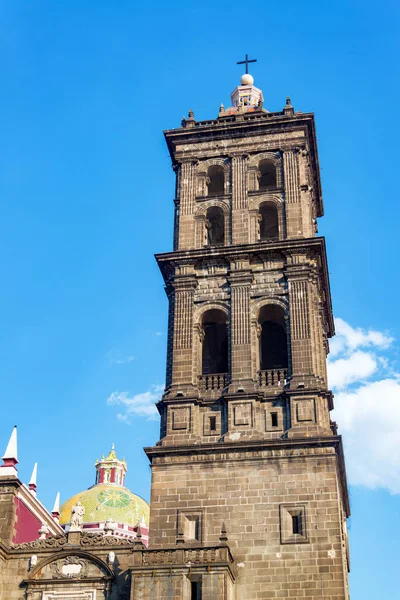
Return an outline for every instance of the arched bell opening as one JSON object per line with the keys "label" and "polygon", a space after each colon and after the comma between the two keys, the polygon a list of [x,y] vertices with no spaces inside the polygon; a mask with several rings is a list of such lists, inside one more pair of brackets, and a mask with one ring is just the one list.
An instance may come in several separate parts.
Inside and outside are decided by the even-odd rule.
{"label": "arched bell opening", "polygon": [[207,173],[207,177],[208,195],[211,196],[219,195],[223,195],[225,190],[225,175],[224,168],[220,165],[211,165],[208,169]]}
{"label": "arched bell opening", "polygon": [[213,207],[208,208],[206,215],[207,243],[207,245],[224,245],[225,241],[225,220],[224,213],[222,208],[213,206]]}
{"label": "arched bell opening", "polygon": [[259,210],[259,239],[262,241],[275,240],[279,240],[279,221],[278,212],[277,208],[275,204],[271,202],[265,202],[260,205]]}
{"label": "arched bell opening", "polygon": [[281,306],[273,304],[269,304],[262,307],[259,313],[258,321],[260,338],[259,339],[259,379],[260,385],[283,385],[284,381],[287,377],[288,367],[288,344],[285,317],[285,311]]}
{"label": "arched bell opening", "polygon": [[276,168],[272,160],[264,159],[259,162],[257,175],[259,184],[259,190],[267,190],[272,188],[276,188],[277,185]]}
{"label": "arched bell opening", "polygon": [[213,309],[208,311],[203,315],[202,322],[202,328],[204,334],[202,348],[202,375],[228,372],[228,331],[226,314],[221,310]]}

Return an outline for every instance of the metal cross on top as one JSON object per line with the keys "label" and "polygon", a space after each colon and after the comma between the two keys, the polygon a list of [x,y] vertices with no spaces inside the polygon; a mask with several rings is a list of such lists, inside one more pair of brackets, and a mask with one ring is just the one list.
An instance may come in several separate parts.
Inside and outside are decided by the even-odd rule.
{"label": "metal cross on top", "polygon": [[246,60],[237,62],[238,66],[240,64],[245,64],[246,66],[246,74],[248,74],[248,64],[250,63],[257,62],[257,59],[248,59],[248,54],[245,55],[245,59]]}

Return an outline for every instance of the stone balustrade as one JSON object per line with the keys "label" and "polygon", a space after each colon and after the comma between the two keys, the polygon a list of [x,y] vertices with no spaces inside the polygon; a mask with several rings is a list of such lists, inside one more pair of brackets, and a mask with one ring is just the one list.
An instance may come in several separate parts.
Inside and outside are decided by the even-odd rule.
{"label": "stone balustrade", "polygon": [[288,374],[288,370],[284,368],[280,368],[276,369],[264,370],[258,372],[258,383],[260,387],[270,387],[277,386],[283,388],[286,382]]}
{"label": "stone balustrade", "polygon": [[135,559],[134,561],[136,566],[151,567],[163,567],[176,565],[191,567],[200,566],[228,564],[233,570],[234,559],[227,545],[218,545],[220,546],[202,547],[204,546],[185,548],[180,547],[161,550],[155,549],[144,549],[139,552],[135,552]]}
{"label": "stone balustrade", "polygon": [[221,391],[227,386],[228,382],[228,373],[218,373],[216,374],[207,374],[199,376],[199,389],[204,392],[217,391]]}

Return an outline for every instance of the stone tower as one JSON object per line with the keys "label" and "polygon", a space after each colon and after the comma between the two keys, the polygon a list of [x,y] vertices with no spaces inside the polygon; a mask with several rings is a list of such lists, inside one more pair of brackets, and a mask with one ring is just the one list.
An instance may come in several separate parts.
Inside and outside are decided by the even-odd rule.
{"label": "stone tower", "polygon": [[346,528],[349,505],[341,439],[329,417],[334,404],[327,386],[326,363],[328,340],[334,333],[324,237],[316,237],[318,219],[323,212],[314,115],[294,111],[289,98],[281,112],[268,112],[263,106],[263,96],[248,73],[231,94],[232,106],[226,109],[221,105],[217,119],[197,122],[191,110],[179,128],[164,132],[176,175],[174,252],[157,255],[169,299],[169,326],[166,391],[158,407],[161,415],[161,436],[157,446],[145,449],[152,463],[150,550],[136,549],[132,573],[133,599],[234,600],[266,600],[271,598],[348,599],[347,575],[349,564]]}

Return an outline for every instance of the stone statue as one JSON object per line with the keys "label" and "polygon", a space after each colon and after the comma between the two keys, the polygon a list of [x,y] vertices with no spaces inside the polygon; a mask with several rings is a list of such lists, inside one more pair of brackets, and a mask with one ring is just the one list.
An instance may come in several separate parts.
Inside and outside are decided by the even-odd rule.
{"label": "stone statue", "polygon": [[45,522],[42,522],[42,524],[39,530],[38,529],[38,533],[40,537],[39,539],[45,539],[50,532],[50,530],[48,526]]}
{"label": "stone statue", "polygon": [[106,520],[104,527],[104,532],[106,535],[110,535],[116,530],[117,526],[117,522],[116,522],[111,518],[110,518]]}
{"label": "stone statue", "polygon": [[85,512],[85,509],[83,505],[78,501],[72,508],[72,513],[70,525],[70,530],[81,530],[83,522],[83,516]]}

